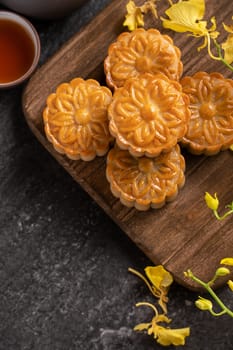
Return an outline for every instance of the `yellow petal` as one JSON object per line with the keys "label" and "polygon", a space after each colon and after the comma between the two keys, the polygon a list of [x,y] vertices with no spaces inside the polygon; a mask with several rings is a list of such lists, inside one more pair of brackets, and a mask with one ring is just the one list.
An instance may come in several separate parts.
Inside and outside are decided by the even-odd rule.
{"label": "yellow petal", "polygon": [[151,323],[143,323],[136,325],[134,328],[135,331],[140,331],[147,330],[151,325]]}
{"label": "yellow petal", "polygon": [[209,30],[211,31],[215,31],[217,27],[216,18],[215,17],[211,17],[210,22],[211,20],[212,26]]}
{"label": "yellow petal", "polygon": [[224,60],[229,64],[231,64],[233,61],[233,34],[229,34],[226,40],[221,46],[224,51]]}
{"label": "yellow petal", "polygon": [[229,26],[224,23],[222,23],[225,30],[226,31],[229,33],[232,33],[233,35],[233,25]]}
{"label": "yellow petal", "polygon": [[205,34],[207,30],[205,21],[199,21],[203,18],[205,10],[205,0],[191,0],[187,1],[181,1],[173,5],[164,12],[170,19],[166,19],[162,18],[164,27],[171,29],[178,32],[190,32],[196,35],[201,35]]}
{"label": "yellow petal", "polygon": [[197,20],[201,20],[204,16],[205,12],[205,0],[189,0],[190,5],[191,5],[195,8],[196,14],[196,18]]}
{"label": "yellow petal", "polygon": [[166,288],[167,288],[172,284],[173,280],[173,278],[171,274],[166,270],[164,268],[162,265],[157,265],[159,266],[148,266],[145,268],[145,272],[148,278],[153,285],[156,289],[161,289],[161,287]]}
{"label": "yellow petal", "polygon": [[215,16],[214,18],[213,16],[210,20],[212,24],[212,25],[208,30],[210,34],[210,37],[214,39],[216,39],[219,35],[220,34],[217,30],[216,32],[217,25]]}
{"label": "yellow petal", "polygon": [[177,20],[178,18],[182,19],[189,18],[192,23],[203,18],[205,11],[205,1],[203,0],[190,0],[186,1],[178,1],[180,2],[174,4],[169,8],[165,11],[165,12],[168,17],[173,20]]}
{"label": "yellow petal", "polygon": [[157,342],[162,345],[165,346],[174,345],[176,346],[185,344],[185,337],[189,336],[190,334],[190,329],[189,327],[178,329],[169,329],[162,327],[159,326],[159,328],[157,332]]}
{"label": "yellow petal", "polygon": [[220,264],[228,265],[233,266],[233,258],[223,258],[220,262]]}
{"label": "yellow petal", "polygon": [[213,210],[217,210],[219,205],[219,201],[217,197],[217,194],[215,193],[214,197],[212,196],[207,192],[205,194],[205,200],[208,207]]}
{"label": "yellow petal", "polygon": [[233,281],[231,280],[230,279],[227,283],[229,287],[231,290],[232,292],[233,290]]}
{"label": "yellow petal", "polygon": [[173,319],[169,319],[165,314],[158,314],[155,318],[155,319],[157,323],[160,322],[170,323],[172,320]]}

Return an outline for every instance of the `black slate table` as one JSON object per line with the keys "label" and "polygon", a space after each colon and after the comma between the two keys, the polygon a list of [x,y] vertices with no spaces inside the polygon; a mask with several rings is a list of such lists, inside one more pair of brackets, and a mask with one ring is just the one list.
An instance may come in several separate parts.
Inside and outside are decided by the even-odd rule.
{"label": "black slate table", "polygon": [[[149,309],[135,307],[135,303],[142,301],[154,301],[143,282],[128,272],[128,266],[141,270],[151,263],[71,177],[58,164],[39,143],[29,129],[25,121],[21,105],[22,94],[24,85],[13,89],[0,91],[0,260],[0,350],[142,350],[163,349],[150,336],[133,332],[133,327],[138,323],[151,321],[152,315]],[[169,294],[169,315],[173,320],[172,327],[191,327],[191,335],[187,339],[184,349],[201,350],[233,350],[233,320],[226,316],[217,319],[195,308],[194,303],[198,295],[174,283]],[[40,66],[65,42],[100,11],[109,1],[93,0],[88,2],[68,17],[54,21],[43,21],[31,19],[39,33],[42,46]],[[217,291],[229,307],[233,308],[233,296],[226,286]]]}

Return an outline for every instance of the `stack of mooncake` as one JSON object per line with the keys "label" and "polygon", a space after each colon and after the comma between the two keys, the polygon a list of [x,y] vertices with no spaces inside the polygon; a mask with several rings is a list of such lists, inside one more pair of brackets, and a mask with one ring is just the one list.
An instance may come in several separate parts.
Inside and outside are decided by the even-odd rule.
{"label": "stack of mooncake", "polygon": [[180,152],[179,142],[187,132],[187,127],[190,116],[188,97],[184,94],[178,80],[181,76],[183,67],[180,57],[180,51],[173,43],[171,38],[154,29],[147,30],[138,29],[130,33],[122,33],[115,42],[110,45],[104,64],[106,79],[108,86],[114,89],[113,100],[108,109],[109,127],[110,132],[116,140],[114,148],[108,153],[106,174],[113,194],[120,199],[123,204],[129,207],[133,206],[140,210],[146,210],[151,207],[158,208],[175,198],[179,190],[184,184],[185,179],[184,175],[185,163],[184,159]]}
{"label": "stack of mooncake", "polygon": [[[191,152],[198,154],[214,154],[233,143],[232,121],[233,83],[217,73],[208,74],[200,71],[193,77],[186,77],[180,80],[183,70],[180,51],[169,36],[163,35],[156,29],[137,29],[131,33],[123,32],[109,47],[107,56],[104,62],[104,69],[108,87],[102,86],[94,79],[75,78],[69,83],[63,83],[47,99],[47,105],[43,113],[46,135],[58,152],[66,154],[69,158],[89,161],[98,156],[107,155],[106,175],[113,193],[124,205],[142,210],[153,208],[159,208],[176,197],[179,190],[184,184],[185,161],[181,153],[179,143],[189,147]],[[212,136],[214,127],[220,131],[217,136]]]}

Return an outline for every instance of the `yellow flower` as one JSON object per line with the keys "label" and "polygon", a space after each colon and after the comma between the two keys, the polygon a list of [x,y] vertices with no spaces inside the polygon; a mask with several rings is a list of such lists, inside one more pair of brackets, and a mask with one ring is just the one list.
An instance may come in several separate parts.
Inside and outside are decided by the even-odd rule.
{"label": "yellow flower", "polygon": [[195,301],[195,303],[196,307],[200,309],[201,310],[212,310],[212,308],[213,306],[211,301],[210,300],[199,296],[199,299]]}
{"label": "yellow flower", "polygon": [[177,329],[173,329],[164,327],[158,324],[161,322],[164,323],[169,323],[172,321],[166,315],[162,314],[158,314],[158,312],[154,305],[144,302],[143,303],[139,303],[135,306],[140,306],[145,305],[150,307],[154,310],[155,314],[155,316],[153,317],[151,322],[147,323],[141,323],[134,327],[135,332],[136,331],[140,331],[147,330],[148,335],[153,335],[155,339],[156,339],[158,343],[164,346],[174,345],[176,346],[185,344],[185,338],[190,335],[190,329],[189,327]]}
{"label": "yellow flower", "polygon": [[166,304],[168,300],[167,295],[170,286],[173,282],[173,278],[171,274],[166,270],[164,268],[161,264],[157,266],[146,266],[145,271],[146,275],[152,284],[152,292],[155,296],[159,297],[159,304],[162,308],[165,313],[167,312]]}
{"label": "yellow flower", "polygon": [[155,18],[158,18],[156,7],[156,4],[155,4],[157,0],[147,0],[142,6],[138,7],[135,4],[133,0],[131,0],[127,3],[126,7],[127,13],[125,17],[125,22],[124,20],[123,26],[124,26],[128,27],[129,31],[132,31],[139,27],[144,27],[144,20],[143,15],[149,11],[151,11]]}
{"label": "yellow flower", "polygon": [[166,303],[168,302],[168,298],[167,295],[169,288],[173,281],[173,278],[171,274],[166,270],[164,268],[161,264],[157,266],[148,266],[145,268],[145,272],[148,279],[141,274],[141,273],[136,270],[129,268],[128,270],[136,275],[142,279],[145,283],[151,292],[155,297],[159,299],[158,303],[161,307],[163,309],[164,313],[167,313],[167,307]]}
{"label": "yellow flower", "polygon": [[231,64],[233,61],[233,26],[231,26],[225,25],[223,22],[223,26],[225,30],[225,32],[226,30],[229,34],[226,40],[221,46],[224,51],[224,60],[229,64]]}
{"label": "yellow flower", "polygon": [[228,283],[228,285],[232,292],[233,290],[233,281],[232,280],[228,280],[227,285]]}
{"label": "yellow flower", "polygon": [[130,31],[136,30],[135,29],[140,26],[144,26],[144,22],[143,15],[141,9],[141,8],[136,6],[133,0],[130,0],[126,6],[127,13],[125,17],[125,22],[124,20],[123,26],[127,26]]}
{"label": "yellow flower", "polygon": [[170,29],[177,32],[187,32],[191,33],[191,35],[199,37],[204,37],[204,43],[198,49],[198,50],[202,49],[207,46],[209,55],[214,59],[220,59],[212,55],[210,48],[210,38],[215,39],[220,34],[216,30],[216,22],[214,17],[211,18],[212,26],[207,30],[207,21],[202,20],[205,13],[205,0],[192,0],[182,1],[182,0],[177,3],[173,4],[171,0],[171,7],[166,10],[165,13],[169,19],[162,18],[164,28]]}
{"label": "yellow flower", "polygon": [[229,266],[233,266],[233,258],[227,257],[229,258],[223,258],[220,262],[220,264],[229,265]]}
{"label": "yellow flower", "polygon": [[233,34],[229,34],[231,35],[228,35],[227,40],[221,45],[223,50],[224,50],[224,60],[229,64],[231,64],[233,61]]}
{"label": "yellow flower", "polygon": [[233,145],[231,145],[230,148],[231,151],[233,151]]}
{"label": "yellow flower", "polygon": [[212,196],[207,192],[205,194],[205,200],[207,205],[210,209],[215,211],[217,210],[219,205],[219,201],[217,197],[217,194],[215,193],[214,197]]}

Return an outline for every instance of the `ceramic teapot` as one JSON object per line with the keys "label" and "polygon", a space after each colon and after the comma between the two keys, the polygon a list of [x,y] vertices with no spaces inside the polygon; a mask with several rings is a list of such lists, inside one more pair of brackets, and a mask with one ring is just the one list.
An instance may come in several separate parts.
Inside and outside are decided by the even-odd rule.
{"label": "ceramic teapot", "polygon": [[79,7],[86,0],[0,0],[0,4],[5,6],[10,9],[16,12],[23,14],[23,15],[40,19],[53,19],[61,17],[67,15]]}

